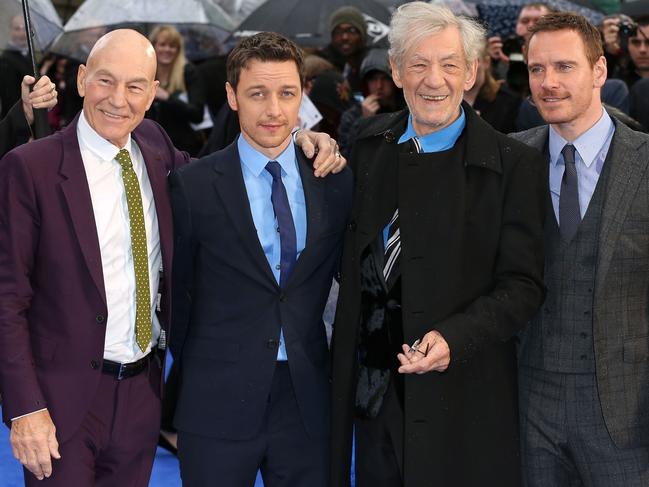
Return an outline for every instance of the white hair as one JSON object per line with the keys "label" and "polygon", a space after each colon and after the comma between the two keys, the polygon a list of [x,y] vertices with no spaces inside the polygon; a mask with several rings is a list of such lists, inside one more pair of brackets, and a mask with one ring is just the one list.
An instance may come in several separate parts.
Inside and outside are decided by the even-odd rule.
{"label": "white hair", "polygon": [[476,21],[467,17],[457,16],[446,7],[419,1],[415,1],[400,6],[394,13],[391,20],[389,36],[390,46],[389,54],[397,66],[401,66],[405,55],[409,48],[424,38],[438,33],[448,27],[455,27],[459,30],[463,46],[464,53],[467,65],[471,64],[480,57],[484,49],[486,34],[485,28]]}

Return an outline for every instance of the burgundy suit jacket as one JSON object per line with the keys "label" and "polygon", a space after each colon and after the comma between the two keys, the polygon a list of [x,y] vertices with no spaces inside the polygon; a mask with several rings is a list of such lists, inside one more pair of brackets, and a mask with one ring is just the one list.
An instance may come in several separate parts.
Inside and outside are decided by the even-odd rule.
{"label": "burgundy suit jacket", "polygon": [[[7,154],[0,162],[0,388],[3,398],[3,419],[8,425],[11,418],[47,407],[57,428],[58,441],[65,441],[76,431],[85,415],[96,392],[101,374],[106,326],[108,317],[99,245],[89,189],[78,143],[76,119],[70,126],[58,133],[22,146]],[[163,328],[168,329],[170,309],[170,277],[173,237],[167,174],[189,161],[189,156],[176,150],[162,128],[154,122],[144,120],[132,135],[142,152],[153,192],[159,226],[162,257],[165,275],[160,287],[163,296],[159,318]]]}

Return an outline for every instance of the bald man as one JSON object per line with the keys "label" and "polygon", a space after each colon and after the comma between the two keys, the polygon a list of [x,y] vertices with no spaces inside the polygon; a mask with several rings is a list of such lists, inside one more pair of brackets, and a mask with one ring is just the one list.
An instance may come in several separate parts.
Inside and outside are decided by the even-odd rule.
{"label": "bald man", "polygon": [[[148,40],[133,30],[116,30],[99,39],[78,74],[77,89],[84,99],[82,112],[64,131],[13,150],[0,162],[0,388],[3,394],[3,419],[11,429],[10,440],[14,455],[25,467],[25,485],[133,487],[148,485],[159,430],[162,363],[168,335],[172,230],[167,175],[188,161],[188,155],[175,150],[161,126],[142,118],[155,97],[156,54]],[[331,156],[317,166],[319,175],[339,167],[331,150],[323,145],[319,157],[328,152]]]}

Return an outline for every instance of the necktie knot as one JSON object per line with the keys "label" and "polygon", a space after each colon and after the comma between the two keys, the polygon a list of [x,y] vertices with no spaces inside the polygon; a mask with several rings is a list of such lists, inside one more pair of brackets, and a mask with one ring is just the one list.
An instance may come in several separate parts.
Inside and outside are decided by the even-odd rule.
{"label": "necktie knot", "polygon": [[576,150],[574,145],[570,144],[566,144],[561,151],[562,154],[564,159],[564,163],[567,164],[575,164],[575,154]]}
{"label": "necktie knot", "polygon": [[281,165],[276,161],[269,161],[266,165],[266,169],[271,175],[275,181],[280,180],[281,180]]}
{"label": "necktie knot", "polygon": [[121,149],[118,153],[115,158],[118,162],[122,168],[126,170],[132,168],[132,162],[130,156],[130,155],[127,149]]}

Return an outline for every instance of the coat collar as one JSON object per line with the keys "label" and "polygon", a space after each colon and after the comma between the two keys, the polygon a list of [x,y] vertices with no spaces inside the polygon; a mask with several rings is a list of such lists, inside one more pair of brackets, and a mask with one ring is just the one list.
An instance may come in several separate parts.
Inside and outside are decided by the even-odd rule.
{"label": "coat collar", "polygon": [[[500,152],[497,139],[494,135],[494,129],[480,117],[476,113],[467,103],[463,101],[462,106],[465,112],[466,120],[466,126],[463,133],[466,138],[467,147],[481,147],[480,151],[472,150],[465,151],[464,166],[473,166],[492,170],[502,174],[501,159],[497,156]],[[407,109],[382,117],[377,117],[376,122],[368,124],[359,134],[358,138],[375,137],[383,137],[388,144],[396,143],[401,135],[405,132],[409,113]]]}

